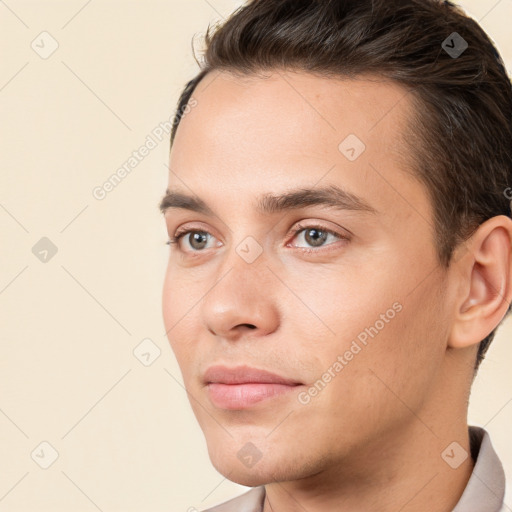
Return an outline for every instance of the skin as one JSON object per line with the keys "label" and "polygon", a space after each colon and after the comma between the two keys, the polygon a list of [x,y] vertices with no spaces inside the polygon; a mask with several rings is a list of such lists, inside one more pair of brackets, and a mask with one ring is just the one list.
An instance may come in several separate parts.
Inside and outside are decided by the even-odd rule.
{"label": "skin", "polygon": [[[230,480],[246,486],[266,485],[265,512],[345,510],[358,511],[446,512],[456,506],[474,466],[470,456],[454,470],[440,456],[454,440],[468,453],[467,405],[478,343],[502,320],[512,296],[511,257],[512,221],[503,215],[489,220],[459,249],[448,270],[439,266],[433,240],[433,211],[424,186],[413,176],[406,139],[413,104],[399,85],[368,77],[334,80],[302,73],[274,71],[267,77],[236,77],[226,72],[209,74],[193,93],[198,104],[184,116],[177,131],[170,159],[169,190],[200,196],[212,209],[216,217],[172,207],[164,214],[169,237],[182,228],[210,233],[203,249],[187,235],[171,247],[163,292],[163,318],[195,415],[203,431],[213,466]],[[214,406],[201,379],[203,371],[212,364],[256,366],[304,383],[295,391],[242,410],[225,410]],[[316,206],[271,214],[258,214],[255,203],[261,194],[284,192],[295,187],[317,187],[335,184],[366,200],[378,212],[342,211]],[[374,324],[397,302],[402,308],[307,405],[299,401],[297,393],[307,391],[349,348],[360,332]],[[329,235],[323,245],[315,246],[305,230],[294,236],[291,231],[301,221],[302,226],[332,229],[349,240]],[[349,161],[337,147],[350,134],[356,134],[367,148],[355,161]],[[263,253],[249,264],[235,250],[248,235],[257,240]],[[262,455],[252,468],[242,464],[236,453],[250,441]]]}

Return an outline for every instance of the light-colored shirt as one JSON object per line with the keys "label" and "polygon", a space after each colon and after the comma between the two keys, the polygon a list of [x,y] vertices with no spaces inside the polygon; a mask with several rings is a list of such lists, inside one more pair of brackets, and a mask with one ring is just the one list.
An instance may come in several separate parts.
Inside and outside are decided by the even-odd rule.
{"label": "light-colored shirt", "polygon": [[[471,453],[475,460],[475,464],[469,480],[457,504],[452,512],[512,512],[510,508],[504,503],[505,489],[505,476],[502,464],[492,445],[488,432],[481,427],[469,426]],[[202,512],[263,512],[263,505],[265,497],[265,486],[260,486],[252,489],[239,496],[228,501],[208,509]]]}

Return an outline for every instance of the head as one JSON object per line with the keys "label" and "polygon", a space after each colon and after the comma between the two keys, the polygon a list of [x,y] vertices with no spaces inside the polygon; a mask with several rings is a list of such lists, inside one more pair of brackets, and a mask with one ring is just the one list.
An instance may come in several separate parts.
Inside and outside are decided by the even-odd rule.
{"label": "head", "polygon": [[[198,420],[205,433],[212,462],[224,474],[245,485],[312,474],[340,460],[374,448],[374,440],[415,426],[411,412],[448,418],[449,410],[464,415],[472,379],[508,309],[512,297],[510,191],[512,164],[512,89],[501,59],[485,32],[450,2],[415,0],[302,0],[260,0],[246,3],[212,34],[208,29],[202,69],[181,94],[171,138],[169,194],[162,202],[170,237],[189,231],[172,245],[163,296],[164,322]],[[256,366],[286,376],[298,384],[294,392],[241,409],[223,409],[210,402],[203,372],[212,364]],[[240,448],[262,459],[253,468],[240,464]],[[195,106],[183,115],[193,98]]]}

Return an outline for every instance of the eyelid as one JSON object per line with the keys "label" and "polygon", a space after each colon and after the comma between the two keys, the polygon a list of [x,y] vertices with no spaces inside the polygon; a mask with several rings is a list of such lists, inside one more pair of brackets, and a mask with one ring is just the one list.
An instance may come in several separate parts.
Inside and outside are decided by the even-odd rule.
{"label": "eyelid", "polygon": [[[350,240],[350,237],[326,226],[320,221],[311,221],[308,223],[302,224],[300,221],[287,233],[286,238],[292,237],[292,241],[300,232],[310,229],[318,229],[318,230],[332,235],[338,238],[339,241],[346,242]],[[167,244],[176,244],[181,252],[198,255],[207,250],[207,249],[196,251],[184,251],[179,246],[181,238],[192,233],[204,233],[211,236],[215,236],[206,229],[194,226],[188,227],[177,230],[174,236],[171,237]],[[316,253],[323,254],[330,250],[336,250],[331,247],[337,243],[331,243],[317,247],[297,247],[295,248],[304,253]],[[291,247],[288,242],[285,247]]]}
{"label": "eyelid", "polygon": [[[347,236],[333,229],[329,228],[319,221],[311,221],[310,223],[304,224],[299,223],[289,232],[294,238],[303,231],[310,229],[315,229],[332,235],[336,237],[341,241],[347,242],[351,239]],[[324,245],[317,248],[313,247],[296,247],[299,251],[307,253],[315,253],[324,254],[331,250],[336,250],[332,246],[337,244],[335,243],[332,243]]]}
{"label": "eyelid", "polygon": [[204,233],[211,236],[216,237],[209,231],[200,227],[194,226],[190,227],[188,226],[185,228],[178,228],[175,233],[166,243],[170,245],[174,244],[178,245],[179,251],[186,253],[194,253],[199,254],[205,251],[182,251],[179,247],[180,242],[182,238],[191,233]]}

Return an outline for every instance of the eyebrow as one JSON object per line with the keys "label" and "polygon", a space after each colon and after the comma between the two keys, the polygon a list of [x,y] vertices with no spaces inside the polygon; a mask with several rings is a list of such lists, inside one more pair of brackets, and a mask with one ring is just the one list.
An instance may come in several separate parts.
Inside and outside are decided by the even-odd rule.
{"label": "eyebrow", "polygon": [[[264,214],[272,214],[280,212],[314,206],[324,206],[339,210],[360,211],[375,214],[379,212],[363,199],[335,185],[331,185],[323,188],[300,188],[277,195],[268,193],[259,197],[257,204],[258,212]],[[167,189],[159,205],[160,212],[164,214],[171,209],[184,209],[211,216],[216,216],[212,209],[200,198]]]}

